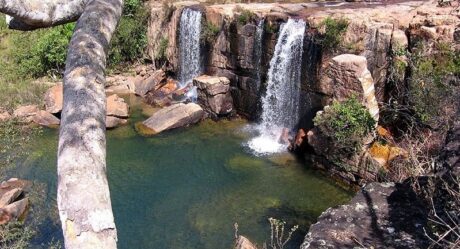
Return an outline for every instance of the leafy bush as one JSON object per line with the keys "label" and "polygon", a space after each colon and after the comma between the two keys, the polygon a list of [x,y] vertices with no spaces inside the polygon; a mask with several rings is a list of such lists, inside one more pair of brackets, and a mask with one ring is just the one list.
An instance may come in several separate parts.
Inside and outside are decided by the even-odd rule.
{"label": "leafy bush", "polygon": [[158,60],[162,60],[166,59],[166,52],[169,42],[168,38],[164,37],[162,37],[160,41],[159,48],[155,57]]}
{"label": "leafy bush", "polygon": [[239,24],[243,25],[247,23],[253,19],[254,15],[251,11],[246,9],[242,9],[240,15],[239,13],[238,20],[237,18]]}
{"label": "leafy bush", "polygon": [[109,65],[114,66],[123,62],[133,62],[143,56],[147,43],[147,29],[148,13],[139,0],[130,0],[125,2],[124,9],[124,14],[121,19],[112,39],[111,46],[109,52]]}
{"label": "leafy bush", "polygon": [[375,126],[375,121],[365,107],[354,97],[353,97],[343,102],[335,102],[320,115],[317,115],[314,119],[314,123],[321,131],[324,135],[332,139],[333,142],[336,147],[350,152],[358,149],[366,136],[371,133]]}
{"label": "leafy bush", "polygon": [[31,228],[22,224],[24,223],[18,222],[12,222],[4,225],[0,225],[0,248],[21,249],[29,248],[30,244],[29,243],[33,236],[35,232],[31,230]]}
{"label": "leafy bush", "polygon": [[324,28],[325,29],[325,33],[324,33],[322,38],[320,38],[320,41],[324,49],[332,51],[336,50],[339,45],[340,45],[342,36],[346,31],[348,27],[348,20],[344,19],[334,19],[330,17],[325,18],[320,24],[320,28]]}
{"label": "leafy bush", "polygon": [[210,43],[214,42],[217,36],[220,31],[220,27],[219,27],[211,22],[207,21],[204,26],[203,24],[203,29],[201,34],[201,38],[202,40],[207,42]]}
{"label": "leafy bush", "polygon": [[460,74],[460,54],[444,44],[438,43],[435,50],[430,56],[426,56],[423,52],[425,51],[423,47],[419,47],[411,56],[410,64],[412,73],[412,77],[408,80],[408,98],[410,107],[415,112],[415,116],[418,121],[433,128],[438,128],[447,124],[454,115],[458,107],[459,89],[460,91],[458,77]]}
{"label": "leafy bush", "polygon": [[37,77],[43,76],[47,74],[53,74],[60,73],[64,70],[68,44],[72,36],[75,24],[71,23],[44,30],[37,31],[31,34],[17,34],[13,36],[13,44],[17,45],[17,46],[13,53],[15,61],[18,65],[18,69],[21,75]]}

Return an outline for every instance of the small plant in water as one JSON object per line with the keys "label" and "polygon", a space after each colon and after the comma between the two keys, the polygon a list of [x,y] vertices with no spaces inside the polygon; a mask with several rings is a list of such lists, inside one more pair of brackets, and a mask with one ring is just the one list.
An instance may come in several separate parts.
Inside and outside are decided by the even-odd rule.
{"label": "small plant in water", "polygon": [[[266,241],[263,245],[262,249],[283,249],[285,245],[289,242],[291,238],[293,233],[297,230],[299,226],[297,225],[293,226],[288,232],[289,233],[285,234],[285,228],[286,222],[271,217],[267,220],[270,222],[270,231],[271,229],[270,238],[270,243],[267,245]],[[237,240],[239,236],[238,233],[238,223],[234,223],[235,234],[234,235],[235,240]],[[257,248],[259,248],[258,245]]]}
{"label": "small plant in water", "polygon": [[270,239],[270,243],[267,248],[267,244],[265,243],[263,247],[265,249],[271,248],[272,249],[283,249],[285,245],[289,242],[291,238],[293,233],[297,230],[299,226],[297,225],[293,226],[288,232],[286,238],[285,235],[285,228],[286,222],[273,218],[269,218],[271,232]]}

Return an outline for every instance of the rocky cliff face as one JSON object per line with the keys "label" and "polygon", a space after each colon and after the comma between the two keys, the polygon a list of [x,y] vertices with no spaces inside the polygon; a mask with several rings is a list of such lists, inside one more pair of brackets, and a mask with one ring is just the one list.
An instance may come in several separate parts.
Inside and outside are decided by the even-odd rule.
{"label": "rocky cliff face", "polygon": [[[378,3],[346,3],[336,6],[325,3],[310,3],[288,4],[271,3],[255,4],[229,4],[217,5],[190,1],[186,2],[166,3],[151,2],[151,17],[149,29],[149,53],[156,66],[162,68],[170,75],[178,74],[178,40],[179,20],[183,8],[193,8],[203,12],[201,45],[205,74],[229,78],[234,110],[252,120],[257,120],[261,112],[260,100],[264,93],[269,64],[273,54],[280,26],[289,18],[300,18],[306,21],[307,25],[303,47],[301,76],[302,80],[300,96],[300,120],[297,127],[307,131],[313,128],[313,119],[317,113],[334,100],[342,100],[355,94],[361,97],[363,104],[368,107],[373,117],[377,119],[384,104],[393,99],[392,92],[396,88],[405,87],[412,74],[408,55],[418,50],[422,56],[430,56],[435,51],[440,49],[438,44],[448,44],[458,51],[460,47],[460,21],[458,13],[449,8],[440,8],[433,2],[409,1],[394,2],[390,4]],[[345,31],[340,37],[338,46],[333,48],[326,47],[321,43],[327,32],[323,24],[327,18],[334,20],[347,20],[348,25]],[[371,170],[361,169],[357,161],[357,172],[363,172],[348,180],[356,182],[361,178],[375,178],[379,168]]]}

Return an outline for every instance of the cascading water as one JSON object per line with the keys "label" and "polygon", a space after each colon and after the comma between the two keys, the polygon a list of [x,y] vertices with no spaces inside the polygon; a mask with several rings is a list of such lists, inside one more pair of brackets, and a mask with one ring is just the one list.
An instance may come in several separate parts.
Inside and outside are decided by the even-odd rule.
{"label": "cascading water", "polygon": [[286,144],[279,139],[286,130],[292,130],[298,122],[298,118],[300,91],[300,84],[303,44],[305,28],[305,21],[290,19],[281,26],[281,30],[276,45],[274,55],[270,62],[268,77],[266,94],[262,99],[262,122],[256,127],[259,132],[259,136],[249,141],[248,146],[257,154],[266,154],[279,152],[286,149]]}
{"label": "cascading water", "polygon": [[255,66],[257,82],[257,91],[259,91],[261,83],[261,65],[263,48],[262,41],[263,40],[264,24],[265,23],[264,19],[261,19],[258,23],[256,29],[256,33],[254,39],[254,54],[253,61],[255,62]]}
{"label": "cascading water", "polygon": [[[192,82],[193,78],[199,75],[202,70],[202,64],[200,52],[200,40],[202,16],[202,12],[188,8],[187,8],[182,11],[180,22],[179,45],[180,60],[179,69],[179,76],[180,88],[186,87]],[[192,88],[190,92],[197,92]],[[197,97],[192,95],[192,99]]]}

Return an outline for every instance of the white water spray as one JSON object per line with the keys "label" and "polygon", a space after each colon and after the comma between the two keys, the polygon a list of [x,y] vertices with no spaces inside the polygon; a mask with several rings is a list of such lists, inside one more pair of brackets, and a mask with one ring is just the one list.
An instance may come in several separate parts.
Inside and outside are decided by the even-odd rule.
{"label": "white water spray", "polygon": [[179,76],[180,88],[184,87],[191,83],[194,77],[198,76],[202,70],[202,65],[200,49],[200,40],[202,16],[202,12],[188,8],[187,8],[182,11],[180,22],[179,45],[180,60],[179,71],[180,74]]}
{"label": "white water spray", "polygon": [[303,44],[305,29],[305,21],[290,19],[281,26],[281,30],[278,38],[273,57],[270,62],[270,67],[268,73],[267,89],[266,94],[262,99],[262,121],[257,127],[259,136],[248,142],[248,146],[257,154],[268,154],[280,152],[286,149],[287,145],[280,137],[284,133],[283,130],[290,130],[294,128],[298,121],[299,104],[300,94],[300,84]]}

